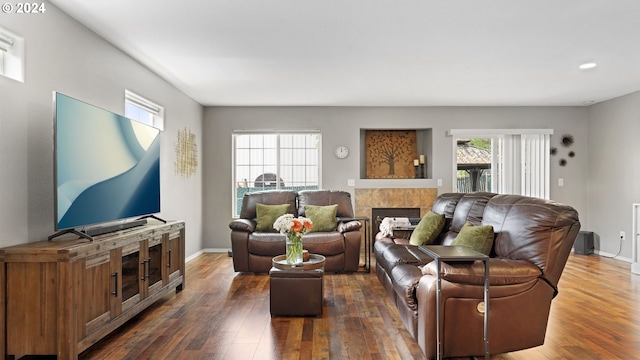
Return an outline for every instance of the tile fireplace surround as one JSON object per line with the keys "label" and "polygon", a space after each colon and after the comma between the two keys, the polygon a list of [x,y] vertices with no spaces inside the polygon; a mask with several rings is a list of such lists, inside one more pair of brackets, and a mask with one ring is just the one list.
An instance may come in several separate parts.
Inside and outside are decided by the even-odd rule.
{"label": "tile fireplace surround", "polygon": [[[372,218],[372,208],[420,208],[421,217],[425,215],[431,208],[438,194],[437,188],[364,188],[362,189],[355,189],[355,210],[356,216],[367,217]],[[371,229],[373,234],[377,233],[378,229]]]}

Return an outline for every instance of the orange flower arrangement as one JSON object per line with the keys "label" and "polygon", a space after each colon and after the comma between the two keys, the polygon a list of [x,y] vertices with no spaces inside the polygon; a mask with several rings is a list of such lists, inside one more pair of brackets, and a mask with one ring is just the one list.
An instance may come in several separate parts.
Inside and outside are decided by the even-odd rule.
{"label": "orange flower arrangement", "polygon": [[309,219],[305,218],[300,218],[296,219],[291,219],[292,222],[290,230],[297,233],[303,233],[303,229],[307,230],[311,230],[313,227],[312,223]]}
{"label": "orange flower arrangement", "polygon": [[287,236],[286,249],[286,258],[288,263],[293,264],[300,264],[302,261],[302,252],[303,248],[302,243],[302,236],[314,227],[310,219],[303,217],[296,218],[291,214],[284,214],[277,218],[273,226],[274,229]]}
{"label": "orange flower arrangement", "polygon": [[286,234],[289,238],[289,235],[297,237],[300,237],[306,233],[313,228],[313,224],[311,220],[304,217],[300,217],[296,218],[291,214],[284,214],[277,218],[275,222],[273,227],[281,233]]}

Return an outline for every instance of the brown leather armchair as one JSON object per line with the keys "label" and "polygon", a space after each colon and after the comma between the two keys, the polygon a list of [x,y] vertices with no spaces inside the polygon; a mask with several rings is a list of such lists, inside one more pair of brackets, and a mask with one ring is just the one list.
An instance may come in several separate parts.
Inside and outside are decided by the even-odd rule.
{"label": "brown leather armchair", "polygon": [[351,272],[359,270],[361,238],[360,230],[362,224],[357,221],[348,221],[354,216],[350,193],[343,191],[328,190],[278,191],[251,192],[244,195],[240,218],[232,221],[229,225],[231,231],[231,240],[234,270],[240,272],[268,273],[272,265],[271,258],[285,253],[285,235],[273,232],[256,232],[256,204],[260,203],[273,205],[284,204],[290,204],[288,212],[298,216],[305,216],[305,205],[314,205],[323,206],[337,204],[337,230],[330,232],[311,232],[303,236],[303,247],[311,253],[323,255],[326,259],[325,272]]}

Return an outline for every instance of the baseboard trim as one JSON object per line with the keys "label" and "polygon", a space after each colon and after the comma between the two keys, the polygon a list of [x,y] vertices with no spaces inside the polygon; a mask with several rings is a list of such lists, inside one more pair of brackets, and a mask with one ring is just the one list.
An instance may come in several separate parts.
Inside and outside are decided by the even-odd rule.
{"label": "baseboard trim", "polygon": [[597,255],[610,258],[615,258],[615,259],[624,261],[629,263],[633,263],[633,260],[630,258],[623,257],[619,256],[614,255],[616,254],[601,251],[597,250],[594,251],[595,255]]}
{"label": "baseboard trim", "polygon": [[192,260],[205,253],[226,253],[231,249],[213,248],[206,248],[199,251],[188,257],[187,257],[185,261],[188,262]]}

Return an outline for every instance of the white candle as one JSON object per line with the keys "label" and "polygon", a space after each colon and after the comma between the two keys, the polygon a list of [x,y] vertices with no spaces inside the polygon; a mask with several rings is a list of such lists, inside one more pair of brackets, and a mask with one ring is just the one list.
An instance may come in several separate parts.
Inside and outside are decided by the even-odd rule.
{"label": "white candle", "polygon": [[419,166],[419,160],[418,159],[414,159],[414,166],[417,166],[415,167]]}
{"label": "white candle", "polygon": [[420,155],[419,159],[419,163],[422,164],[424,164],[425,160],[425,159],[424,155]]}

